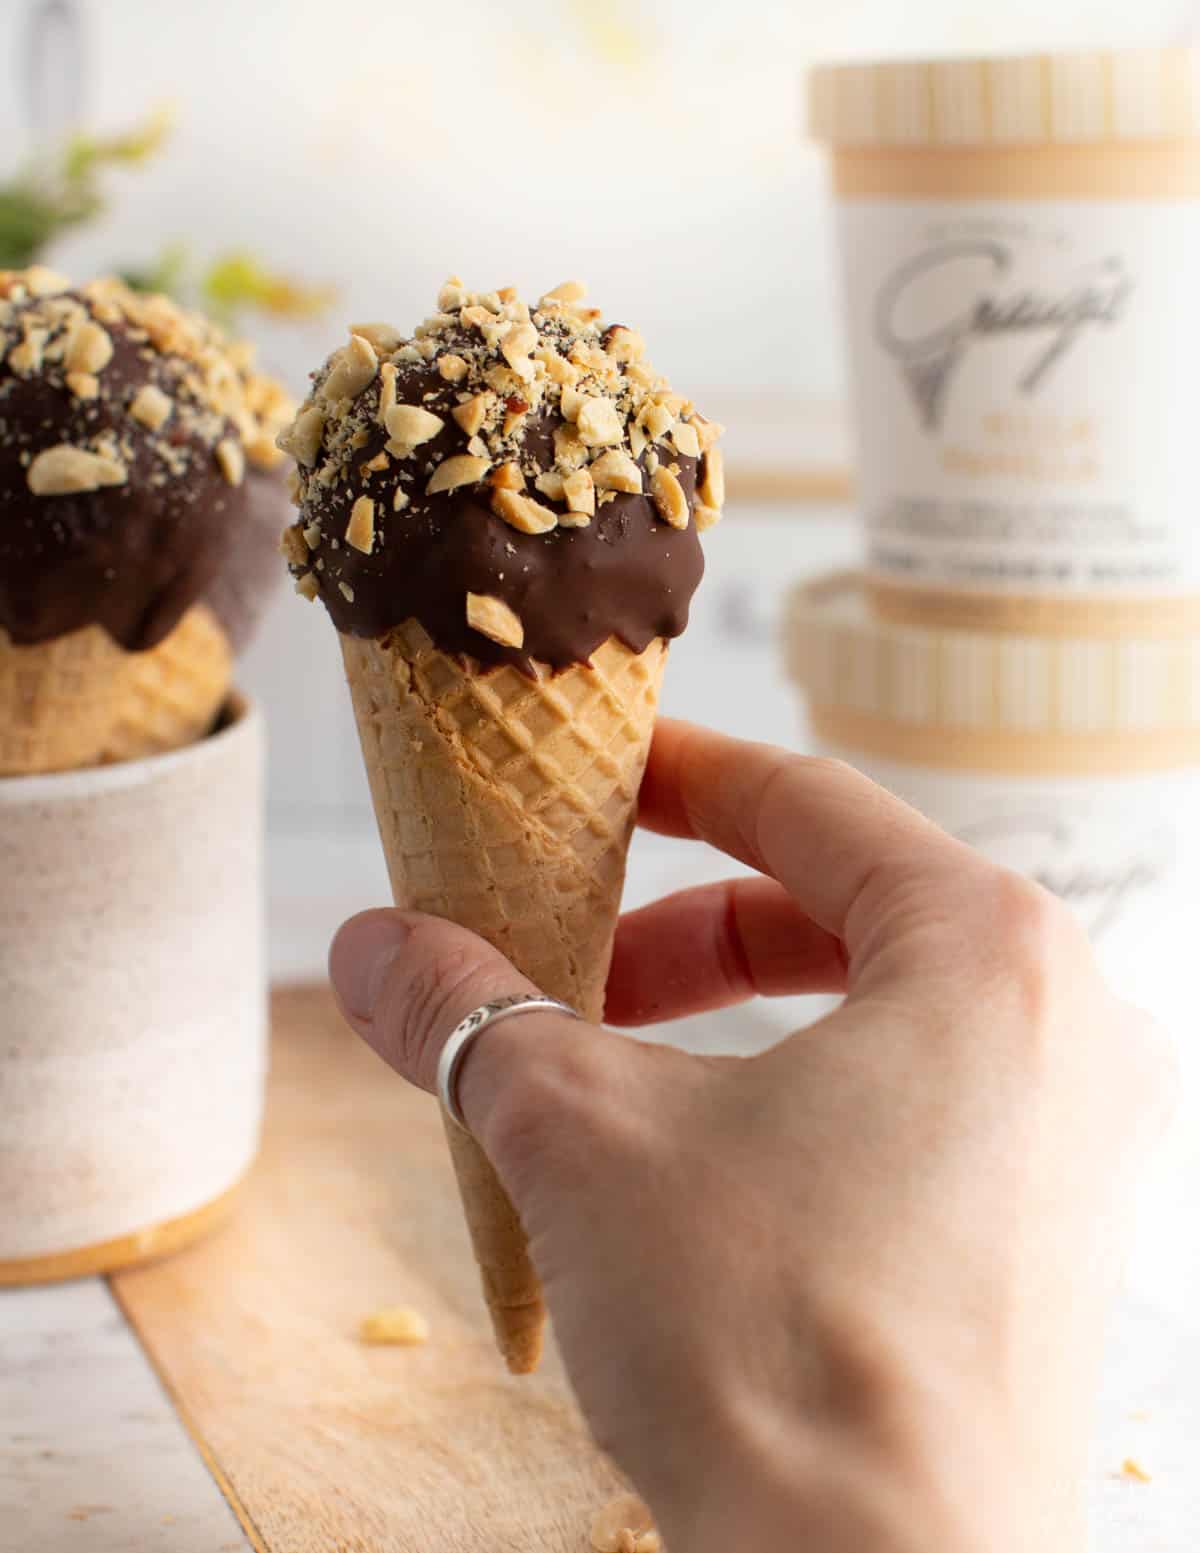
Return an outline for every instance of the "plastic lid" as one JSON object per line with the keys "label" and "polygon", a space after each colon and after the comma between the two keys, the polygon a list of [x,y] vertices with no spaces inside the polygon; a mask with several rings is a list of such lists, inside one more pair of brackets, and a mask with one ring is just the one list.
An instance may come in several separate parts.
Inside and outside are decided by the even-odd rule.
{"label": "plastic lid", "polygon": [[792,594],[785,621],[788,671],[814,703],[909,727],[1039,736],[1107,735],[1133,739],[1150,733],[1200,733],[1200,639],[1043,638],[882,623],[873,616],[859,575],[841,572],[803,585]]}
{"label": "plastic lid", "polygon": [[956,147],[1031,144],[1081,144],[1180,138],[1200,134],[1200,48],[1168,48],[1131,51],[1047,54],[1008,57],[875,62],[818,67],[810,76],[809,119],[811,132],[819,139],[844,147]]}

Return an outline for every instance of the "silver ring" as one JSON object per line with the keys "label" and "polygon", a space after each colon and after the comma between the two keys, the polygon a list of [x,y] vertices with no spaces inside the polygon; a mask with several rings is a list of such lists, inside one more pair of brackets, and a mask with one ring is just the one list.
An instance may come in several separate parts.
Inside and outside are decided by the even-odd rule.
{"label": "silver ring", "polygon": [[437,1095],[444,1109],[461,1128],[469,1130],[459,1104],[458,1081],[462,1063],[473,1041],[487,1028],[504,1019],[528,1012],[554,1010],[578,1019],[578,1013],[568,1005],[556,999],[540,994],[515,994],[487,1002],[468,1014],[451,1032],[440,1055],[437,1073]]}

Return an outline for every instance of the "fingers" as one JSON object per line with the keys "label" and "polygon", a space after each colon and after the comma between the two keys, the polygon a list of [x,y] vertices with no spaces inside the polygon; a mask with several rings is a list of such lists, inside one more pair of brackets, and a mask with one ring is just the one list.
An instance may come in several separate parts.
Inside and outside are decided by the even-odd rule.
{"label": "fingers", "polygon": [[640,798],[640,823],[660,833],[700,839],[778,880],[812,921],[853,949],[871,925],[869,911],[855,913],[867,886],[883,874],[927,875],[931,883],[981,868],[975,855],[866,777],[839,762],[796,755],[767,745],[741,742],[685,723],[664,719],[658,724]]}
{"label": "fingers", "polygon": [[760,877],[717,883],[678,893],[621,918],[608,985],[606,1020],[619,1025],[637,1025],[730,1006],[758,995],[772,996],[844,990],[847,967],[840,942],[810,920],[780,884]]}
{"label": "fingers", "polygon": [[[479,1005],[506,994],[539,991],[497,951],[470,932],[440,919],[382,908],[358,915],[342,926],[331,945],[329,968],[334,990],[346,1020],[390,1066],[419,1087],[433,1091],[441,1049],[456,1025]],[[525,1014],[499,1023],[474,1041],[460,1071],[458,1097],[471,1130],[484,1141],[498,1096],[518,1094],[534,1067],[559,1066],[576,1055],[582,1038],[592,1047],[604,1040],[604,1032],[552,1010]]]}

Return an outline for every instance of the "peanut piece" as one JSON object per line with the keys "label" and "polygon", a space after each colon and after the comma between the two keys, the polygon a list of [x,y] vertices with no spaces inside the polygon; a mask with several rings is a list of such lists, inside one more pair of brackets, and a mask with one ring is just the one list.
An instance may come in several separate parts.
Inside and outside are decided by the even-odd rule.
{"label": "peanut piece", "polygon": [[624,426],[612,401],[599,398],[587,398],[580,408],[576,421],[578,436],[588,446],[599,446],[618,443],[623,439]]}
{"label": "peanut piece", "polygon": [[705,504],[719,509],[723,507],[725,500],[725,485],[723,461],[723,455],[720,449],[714,446],[705,453],[701,467],[698,491],[701,501]]}
{"label": "peanut piece", "polygon": [[610,449],[593,461],[589,470],[594,486],[600,490],[611,490],[629,493],[639,493],[643,490],[642,472],[628,455],[617,449]]}
{"label": "peanut piece", "polygon": [[496,597],[468,592],[466,596],[466,612],[468,626],[500,645],[517,648],[523,647],[524,630],[520,619],[504,601]]}
{"label": "peanut piece", "polygon": [[570,513],[593,516],[595,512],[595,487],[592,473],[587,470],[578,470],[566,476],[563,480],[563,491]]}
{"label": "peanut piece", "polygon": [[554,512],[529,497],[504,488],[494,490],[491,502],[492,510],[514,529],[527,534],[539,534],[548,532],[558,525],[558,517]]}
{"label": "peanut piece", "polygon": [[606,334],[604,340],[604,348],[613,359],[619,362],[627,362],[639,360],[645,353],[645,340],[639,332],[620,325],[615,325]]}
{"label": "peanut piece", "polygon": [[441,377],[448,382],[460,382],[468,375],[469,367],[465,359],[459,355],[452,353],[441,357],[438,361],[438,370]]}
{"label": "peanut piece", "polygon": [[357,397],[373,379],[378,368],[378,357],[370,341],[363,336],[352,334],[348,344],[334,354],[329,372],[319,391],[319,396],[326,401]]}
{"label": "peanut piece", "polygon": [[361,1341],[369,1345],[385,1345],[418,1346],[427,1342],[430,1334],[429,1324],[422,1314],[408,1307],[388,1307],[372,1313],[361,1322],[359,1334]]}
{"label": "peanut piece", "polygon": [[656,402],[649,405],[644,411],[641,418],[651,439],[656,442],[662,439],[671,429],[674,423],[674,417],[668,408],[661,402]]}
{"label": "peanut piece", "polygon": [[621,1553],[628,1548],[631,1537],[635,1551],[639,1548],[640,1539],[655,1531],[653,1519],[648,1508],[639,1496],[630,1493],[613,1500],[596,1515],[591,1528],[590,1541],[595,1553]]}
{"label": "peanut piece", "polygon": [[519,466],[515,462],[509,461],[497,467],[488,477],[489,483],[495,488],[516,491],[524,490],[525,478]]}
{"label": "peanut piece", "polygon": [[556,501],[563,501],[565,497],[565,483],[563,475],[555,471],[546,471],[537,476],[534,483],[537,490],[550,499]]}
{"label": "peanut piece", "polygon": [[496,401],[496,395],[489,391],[484,391],[456,407],[451,413],[454,420],[470,437],[477,434],[483,425],[492,406]]}
{"label": "peanut piece", "polygon": [[113,352],[112,339],[99,324],[89,320],[77,328],[72,335],[69,353],[64,363],[66,370],[88,372],[96,375],[110,362]]}
{"label": "peanut piece", "polygon": [[146,384],[139,389],[129,406],[129,413],[137,421],[152,431],[159,430],[172,413],[173,403],[169,396],[153,384]]}
{"label": "peanut piece", "polygon": [[397,349],[403,341],[403,335],[391,325],[380,322],[350,324],[350,333],[364,338],[380,354],[389,354]]}
{"label": "peanut piece", "polygon": [[298,523],[285,528],[280,536],[279,547],[281,553],[290,566],[307,567],[309,559],[309,546],[302,526]]}
{"label": "peanut piece", "polygon": [[116,459],[67,444],[59,444],[39,453],[30,464],[26,476],[29,489],[34,495],[53,495],[93,491],[104,487],[124,484],[129,476],[126,468]]}
{"label": "peanut piece", "polygon": [[578,368],[549,347],[544,346],[533,352],[533,359],[545,365],[547,376],[554,382],[563,386],[572,386],[577,383],[580,375]]}
{"label": "peanut piece", "polygon": [[672,429],[671,438],[675,448],[681,455],[694,459],[700,456],[700,448],[698,435],[696,429],[689,423],[685,421],[677,421]]}
{"label": "peanut piece", "polygon": [[409,448],[418,446],[434,438],[442,429],[445,423],[442,418],[420,407],[406,404],[397,404],[386,412],[384,423],[391,439]]}
{"label": "peanut piece", "polygon": [[651,495],[660,516],[673,527],[682,530],[688,527],[689,511],[685,493],[677,477],[667,467],[659,467],[651,477]]}
{"label": "peanut piece", "polygon": [[353,504],[349,521],[345,533],[347,543],[362,553],[370,555],[373,547],[375,534],[375,503],[370,497],[360,496]]}
{"label": "peanut piece", "polygon": [[320,409],[313,404],[300,410],[291,425],[282,432],[277,440],[277,446],[284,452],[291,455],[301,466],[310,467],[315,464],[321,447],[324,430],[324,418]]}
{"label": "peanut piece", "polygon": [[98,397],[99,391],[99,380],[94,374],[81,372],[72,372],[65,375],[65,381],[68,388],[74,397],[83,400],[89,400]]}
{"label": "peanut piece", "polygon": [[587,287],[583,282],[571,280],[562,283],[544,294],[539,302],[539,308],[548,301],[557,301],[563,303],[571,303],[580,301],[587,296]]}
{"label": "peanut piece", "polygon": [[461,454],[449,457],[442,461],[433,472],[425,488],[427,495],[452,490],[480,481],[488,471],[490,464],[488,460],[471,454]]}
{"label": "peanut piece", "polygon": [[223,438],[218,442],[214,451],[217,464],[225,480],[232,486],[240,486],[244,480],[245,470],[245,457],[243,448],[239,442],[231,438]]}

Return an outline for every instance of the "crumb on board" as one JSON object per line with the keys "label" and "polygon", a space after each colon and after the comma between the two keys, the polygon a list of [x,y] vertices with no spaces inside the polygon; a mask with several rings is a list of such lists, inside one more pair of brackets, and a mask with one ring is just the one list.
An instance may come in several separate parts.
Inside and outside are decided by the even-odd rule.
{"label": "crumb on board", "polygon": [[430,1331],[428,1321],[421,1313],[409,1307],[396,1306],[379,1309],[362,1320],[359,1330],[360,1341],[368,1345],[418,1346],[428,1342]]}
{"label": "crumb on board", "polygon": [[647,1505],[636,1494],[624,1494],[606,1504],[595,1516],[591,1527],[590,1544],[595,1553],[661,1553],[662,1542]]}
{"label": "crumb on board", "polygon": [[1152,1475],[1133,1457],[1127,1457],[1122,1464],[1119,1476],[1126,1481],[1132,1481],[1145,1484],[1152,1481]]}

